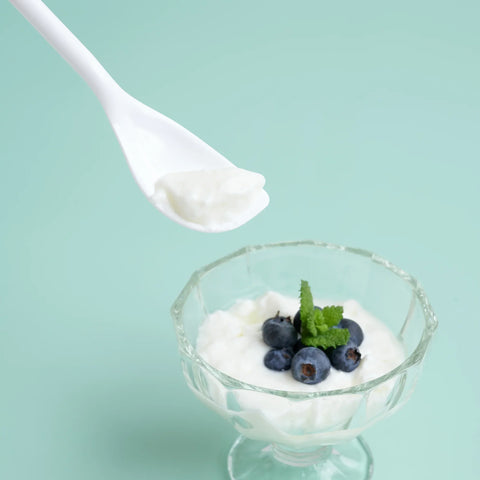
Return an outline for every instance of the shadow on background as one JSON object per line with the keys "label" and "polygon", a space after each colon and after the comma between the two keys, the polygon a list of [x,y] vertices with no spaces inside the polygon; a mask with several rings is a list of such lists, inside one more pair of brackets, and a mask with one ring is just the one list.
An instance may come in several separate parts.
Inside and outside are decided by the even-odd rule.
{"label": "shadow on background", "polygon": [[[222,419],[206,409],[194,398],[190,398],[192,403],[182,416],[173,406],[170,416],[158,412],[158,408],[169,408],[164,406],[153,408],[146,405],[144,410],[135,408],[127,401],[105,410],[105,405],[95,405],[93,411],[84,410],[77,419],[81,420],[82,426],[78,425],[70,432],[78,436],[75,442],[82,451],[81,457],[89,464],[88,471],[100,475],[108,472],[109,478],[115,472],[115,479],[153,480],[183,478],[186,472],[197,471],[201,477],[223,480],[229,478],[227,470],[227,455],[235,436],[234,430]],[[164,423],[167,416],[169,423]]]}

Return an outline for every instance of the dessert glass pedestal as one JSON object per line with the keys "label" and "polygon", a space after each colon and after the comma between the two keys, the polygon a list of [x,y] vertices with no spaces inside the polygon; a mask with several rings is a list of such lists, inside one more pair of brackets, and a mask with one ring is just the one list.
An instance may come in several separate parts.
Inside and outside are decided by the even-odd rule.
{"label": "dessert glass pedestal", "polygon": [[[183,370],[188,386],[204,403],[232,423],[241,434],[231,449],[228,458],[229,477],[234,480],[291,479],[368,479],[372,477],[373,463],[369,447],[359,435],[369,426],[393,413],[408,400],[413,391],[420,372],[426,350],[437,325],[437,321],[425,293],[414,278],[384,259],[368,251],[313,241],[303,241],[246,247],[195,272],[191,277],[172,307]],[[365,383],[345,389],[309,393],[275,390],[243,382],[223,373],[202,359],[195,348],[199,327],[207,316],[217,310],[228,310],[238,299],[254,299],[271,290],[291,297],[297,297],[301,278],[308,281],[314,293],[336,304],[354,298],[368,311],[387,325],[405,347],[405,361],[386,374]],[[302,411],[317,412],[315,416],[302,417]]]}

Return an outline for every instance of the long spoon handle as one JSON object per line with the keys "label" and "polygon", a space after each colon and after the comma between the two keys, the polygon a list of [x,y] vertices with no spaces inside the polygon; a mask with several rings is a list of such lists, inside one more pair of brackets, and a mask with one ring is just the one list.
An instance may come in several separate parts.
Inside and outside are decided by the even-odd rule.
{"label": "long spoon handle", "polygon": [[55,15],[41,0],[9,0],[17,9],[39,32],[50,44],[72,67],[86,82],[96,95],[104,107],[107,108],[114,94],[122,91],[118,85],[94,56],[76,37]]}

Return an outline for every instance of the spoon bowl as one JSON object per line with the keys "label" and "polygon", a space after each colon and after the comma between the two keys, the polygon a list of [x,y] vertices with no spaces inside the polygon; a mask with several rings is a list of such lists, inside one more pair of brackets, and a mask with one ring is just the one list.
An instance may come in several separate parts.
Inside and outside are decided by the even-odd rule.
{"label": "spoon bowl", "polygon": [[[206,232],[220,232],[239,227],[254,217],[268,205],[269,197],[263,189],[264,178],[259,174],[240,169],[196,136],[177,123],[134,98],[120,87],[92,54],[49,9],[41,0],[9,0],[89,85],[101,103],[119,142],[135,181],[152,204],[167,217],[188,228]],[[234,185],[233,192],[224,185],[226,178],[228,186]],[[165,183],[162,179],[171,179],[173,174],[174,181]]]}
{"label": "spoon bowl", "polygon": [[[202,140],[174,121],[137,100],[119,88],[119,97],[111,107],[107,106],[105,110],[136,182],[153,205],[169,218],[191,229],[208,232],[219,232],[234,229],[245,223],[262,211],[269,204],[269,197],[263,189],[264,179],[259,179],[260,175],[248,171],[247,181],[251,183],[247,190],[255,196],[255,201],[242,203],[242,208],[233,210],[234,214],[222,220],[215,216],[207,222],[189,220],[189,215],[180,214],[175,202],[167,197],[158,186],[163,178],[171,178],[171,174],[183,174],[180,179],[184,184],[190,176],[199,183],[198,177],[191,176],[192,173],[205,172],[205,178],[202,174],[199,180],[209,185],[209,192],[203,191],[203,195],[214,196],[221,202],[230,200],[221,195],[222,186],[216,181],[213,182],[214,195],[211,193],[212,181],[208,182],[210,176],[225,171],[235,174],[246,174]],[[196,202],[200,211],[213,209],[215,201],[198,202],[202,192],[194,195],[187,194],[196,186],[189,185],[188,192],[181,191],[184,203],[188,203],[187,210],[191,210]],[[240,195],[243,202],[249,195]]]}

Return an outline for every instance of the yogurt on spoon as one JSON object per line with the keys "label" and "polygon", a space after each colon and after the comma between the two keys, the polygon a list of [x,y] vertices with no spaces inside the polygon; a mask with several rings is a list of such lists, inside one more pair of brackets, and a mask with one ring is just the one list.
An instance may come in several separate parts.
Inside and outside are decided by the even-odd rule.
{"label": "yogurt on spoon", "polygon": [[210,232],[222,231],[234,229],[255,216],[268,204],[269,198],[264,189],[265,178],[260,174],[232,166],[208,170],[195,170],[169,173],[159,179],[155,184],[155,191],[150,201],[168,216],[179,216],[190,228]]}

